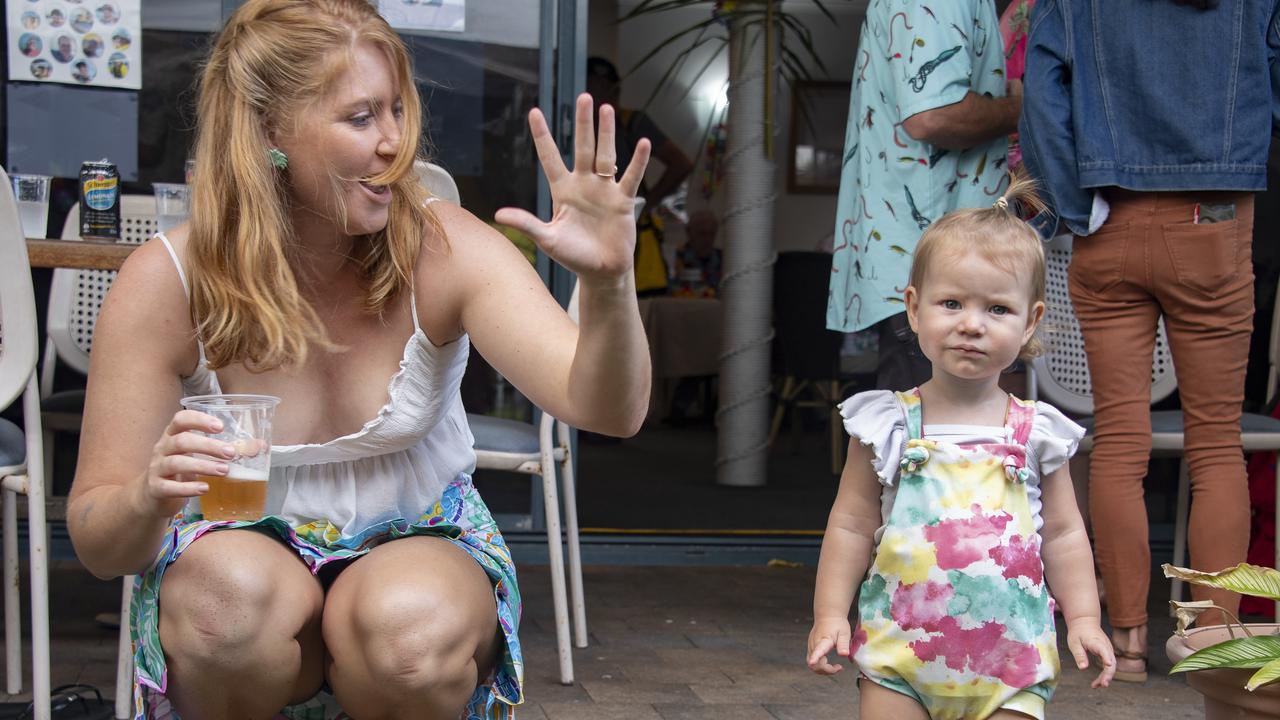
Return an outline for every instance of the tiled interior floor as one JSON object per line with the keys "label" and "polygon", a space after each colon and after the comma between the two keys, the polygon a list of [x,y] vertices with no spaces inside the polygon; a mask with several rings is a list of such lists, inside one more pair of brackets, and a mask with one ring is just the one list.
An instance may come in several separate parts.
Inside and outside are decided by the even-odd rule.
{"label": "tiled interior floor", "polygon": [[[826,717],[857,717],[854,672],[847,670],[830,679],[812,675],[803,663],[814,575],[812,567],[695,567],[589,566],[585,574],[591,646],[574,652],[576,684],[559,685],[547,567],[527,564],[520,571],[526,605],[521,635],[526,655],[526,703],[517,714],[521,720],[718,720],[803,720]],[[78,681],[95,685],[109,695],[113,692],[116,635],[93,624],[93,614],[114,608],[119,602],[119,582],[98,581],[73,562],[59,563],[52,573],[53,685]],[[1179,678],[1170,678],[1162,644],[1172,628],[1169,619],[1155,611],[1151,634],[1151,679],[1143,685],[1115,684],[1107,690],[1089,690],[1090,677],[1067,662],[1050,718],[1155,718],[1177,720],[1203,717],[1200,697]],[[1160,608],[1168,589],[1154,587],[1152,608]],[[11,702],[28,698],[0,696]]]}

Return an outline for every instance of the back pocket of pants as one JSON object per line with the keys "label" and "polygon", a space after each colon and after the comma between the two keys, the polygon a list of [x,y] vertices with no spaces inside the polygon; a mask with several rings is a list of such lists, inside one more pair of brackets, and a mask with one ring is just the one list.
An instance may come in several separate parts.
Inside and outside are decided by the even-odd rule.
{"label": "back pocket of pants", "polygon": [[1164,224],[1162,229],[1175,275],[1180,285],[1211,298],[1215,297],[1230,286],[1239,275],[1238,248],[1238,220],[1230,220],[1225,222],[1204,224],[1182,223]]}
{"label": "back pocket of pants", "polygon": [[1108,224],[1089,236],[1075,237],[1072,244],[1072,256],[1068,271],[1069,282],[1093,293],[1102,293],[1118,284],[1124,278],[1124,263],[1129,235],[1129,223]]}

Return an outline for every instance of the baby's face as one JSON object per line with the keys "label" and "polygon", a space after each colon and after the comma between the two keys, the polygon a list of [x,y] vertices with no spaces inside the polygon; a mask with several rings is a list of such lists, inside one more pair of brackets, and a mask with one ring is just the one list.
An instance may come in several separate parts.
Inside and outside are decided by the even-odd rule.
{"label": "baby's face", "polygon": [[1015,361],[1021,349],[1034,333],[1044,308],[1043,303],[1032,302],[1030,277],[1018,277],[978,254],[944,254],[937,257],[926,272],[921,288],[909,287],[906,295],[909,319],[919,338],[921,349],[933,364],[935,377],[942,374],[965,380],[975,380],[996,376]]}

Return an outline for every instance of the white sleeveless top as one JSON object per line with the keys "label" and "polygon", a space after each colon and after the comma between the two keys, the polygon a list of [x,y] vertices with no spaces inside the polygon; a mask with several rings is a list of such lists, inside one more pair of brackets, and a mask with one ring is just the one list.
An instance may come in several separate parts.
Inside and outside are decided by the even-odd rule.
{"label": "white sleeveless top", "polygon": [[[378,523],[394,519],[414,520],[440,500],[445,486],[461,474],[473,474],[475,467],[474,441],[461,400],[460,387],[469,352],[467,335],[443,346],[434,345],[419,325],[415,302],[410,295],[415,331],[406,344],[398,372],[388,382],[388,402],[357,432],[319,444],[273,445],[266,511],[282,517],[295,527],[315,521],[328,521],[349,538]],[[215,373],[208,368],[203,345],[198,339],[199,363],[192,375],[181,378],[184,396],[223,392]],[[173,260],[189,299],[190,291],[181,262],[164,233],[157,233]]]}

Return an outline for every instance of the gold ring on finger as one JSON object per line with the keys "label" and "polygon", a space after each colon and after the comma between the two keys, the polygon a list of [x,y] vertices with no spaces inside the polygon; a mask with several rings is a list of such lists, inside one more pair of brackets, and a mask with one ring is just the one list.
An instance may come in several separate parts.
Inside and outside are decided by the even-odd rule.
{"label": "gold ring on finger", "polygon": [[617,165],[614,165],[611,171],[604,172],[596,170],[595,173],[596,175],[612,179],[612,178],[616,177],[617,171]]}

